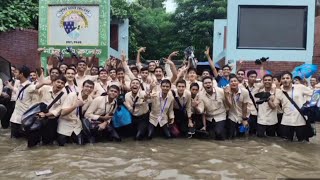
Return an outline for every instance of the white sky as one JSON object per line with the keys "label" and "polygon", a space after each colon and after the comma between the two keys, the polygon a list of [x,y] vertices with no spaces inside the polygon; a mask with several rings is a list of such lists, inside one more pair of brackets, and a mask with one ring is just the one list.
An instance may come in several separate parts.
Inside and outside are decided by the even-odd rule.
{"label": "white sky", "polygon": [[174,0],[167,0],[164,4],[165,7],[167,12],[170,13],[174,12],[177,7],[177,5]]}

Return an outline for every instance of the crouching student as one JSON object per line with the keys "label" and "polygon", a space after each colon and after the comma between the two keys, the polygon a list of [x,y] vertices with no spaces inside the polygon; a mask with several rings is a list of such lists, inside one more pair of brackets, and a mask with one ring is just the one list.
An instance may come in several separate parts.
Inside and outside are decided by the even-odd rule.
{"label": "crouching student", "polygon": [[205,91],[201,92],[200,92],[199,96],[200,98],[200,102],[196,110],[200,113],[204,113],[206,121],[206,130],[212,138],[214,138],[217,140],[224,140],[226,137],[226,132],[225,128],[226,122],[226,116],[225,97],[223,89],[217,87],[213,87],[212,78],[210,77],[204,77],[203,80],[203,86]]}
{"label": "crouching student", "polygon": [[116,100],[120,91],[119,87],[115,85],[111,85],[109,88],[107,96],[100,96],[95,98],[90,105],[85,114],[85,118],[89,119],[92,124],[96,124],[96,128],[91,130],[91,136],[89,140],[92,144],[93,143],[95,142],[97,138],[103,138],[101,139],[109,138],[110,140],[121,141],[121,139],[118,134],[114,128],[112,124],[112,118],[114,114],[117,107],[117,105]]}
{"label": "crouching student", "polygon": [[161,127],[166,138],[171,138],[171,135],[169,129],[169,125],[172,125],[174,122],[174,114],[173,107],[174,99],[171,93],[169,93],[169,92],[171,88],[171,83],[169,80],[165,79],[163,80],[162,80],[160,85],[161,89],[161,91],[157,91],[152,94],[151,97],[151,105],[152,103],[151,109],[148,130],[148,139],[152,139],[155,127],[159,126]]}
{"label": "crouching student", "polygon": [[67,142],[73,142],[83,146],[84,142],[84,135],[82,131],[82,124],[81,119],[84,113],[88,108],[92,100],[91,94],[94,88],[94,82],[90,80],[86,80],[83,84],[82,90],[80,93],[72,92],[68,94],[62,106],[61,115],[58,122],[58,127],[57,131],[58,135],[58,139],[57,139],[59,146],[63,146]]}
{"label": "crouching student", "polygon": [[186,89],[186,81],[184,80],[178,80],[176,84],[177,90],[172,90],[172,94],[173,94],[175,100],[173,109],[174,111],[175,122],[177,125],[179,129],[181,135],[185,137],[187,136],[189,129],[189,125],[190,127],[192,122],[191,115],[192,115],[191,108],[191,93],[187,90]]}
{"label": "crouching student", "polygon": [[53,80],[52,85],[47,85],[41,82],[38,83],[35,88],[38,93],[39,93],[40,101],[48,105],[48,106],[52,105],[48,112],[43,112],[39,113],[39,117],[43,118],[41,124],[40,129],[33,131],[29,132],[27,136],[28,142],[28,147],[32,147],[36,145],[42,141],[42,145],[51,145],[56,139],[57,135],[57,131],[58,119],[60,115],[63,101],[64,103],[67,95],[63,91],[65,84],[67,80],[63,75],[59,75],[56,79]]}
{"label": "crouching student", "polygon": [[269,93],[272,95],[265,101],[261,100],[260,104],[257,100],[258,111],[257,126],[257,137],[275,136],[276,134],[278,120],[277,117],[277,109],[274,103],[275,98],[279,93],[280,90],[273,88],[272,87],[272,83],[273,79],[272,75],[264,75],[263,80],[264,88],[259,90],[259,93],[266,92],[264,93]]}
{"label": "crouching student", "polygon": [[249,94],[247,90],[240,87],[239,86],[239,82],[235,74],[231,74],[229,79],[230,81],[230,86],[224,89],[225,93],[226,103],[229,107],[229,111],[227,123],[226,127],[227,131],[227,137],[231,139],[239,135],[239,128],[242,124],[245,127],[249,127],[248,122],[247,111],[247,107],[250,100]]}
{"label": "crouching student", "polygon": [[133,79],[135,80],[132,80],[130,85],[131,91],[127,93],[126,92],[124,105],[125,105],[132,115],[132,119],[133,127],[134,128],[136,132],[135,136],[135,140],[142,140],[144,136],[146,133],[149,122],[149,113],[148,98],[149,94],[148,94],[139,87],[141,87],[140,82],[138,79]]}

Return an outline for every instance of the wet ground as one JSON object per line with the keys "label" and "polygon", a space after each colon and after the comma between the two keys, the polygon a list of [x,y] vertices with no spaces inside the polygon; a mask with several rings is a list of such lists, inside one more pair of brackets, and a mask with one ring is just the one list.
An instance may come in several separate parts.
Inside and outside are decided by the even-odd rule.
{"label": "wet ground", "polygon": [[[189,179],[265,179],[288,178],[320,178],[320,137],[313,138],[309,143],[288,142],[275,138],[264,139],[252,138],[244,138],[231,141],[223,141],[188,139],[175,139],[167,140],[159,138],[150,141],[136,142],[130,139],[126,139],[120,143],[99,143],[92,145],[89,144],[84,146],[70,145],[63,147],[54,146],[48,147],[38,147],[31,149],[26,148],[26,142],[22,140],[17,140],[9,139],[9,130],[0,130],[0,179],[180,179],[184,180]],[[44,170],[48,169],[53,170],[51,174],[40,176],[35,176],[35,171]],[[317,125],[318,132],[320,132],[320,124]]]}

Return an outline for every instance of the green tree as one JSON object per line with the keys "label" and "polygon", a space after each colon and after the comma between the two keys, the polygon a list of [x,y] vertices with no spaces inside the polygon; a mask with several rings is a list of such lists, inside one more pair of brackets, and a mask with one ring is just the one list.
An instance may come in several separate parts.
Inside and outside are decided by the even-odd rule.
{"label": "green tree", "polygon": [[150,8],[152,9],[159,8],[163,8],[163,4],[165,0],[137,0],[136,2],[142,6],[146,8]]}
{"label": "green tree", "polygon": [[206,46],[212,46],[213,36],[213,29],[214,19],[221,19],[226,18],[227,0],[176,0],[178,6],[171,20],[174,21],[176,26],[175,27],[176,41],[184,47],[193,45],[197,51],[195,53],[199,60],[203,59],[203,52]]}
{"label": "green tree", "polygon": [[2,0],[0,4],[0,32],[2,32],[19,27],[20,28],[28,28],[37,29],[38,27],[38,1],[36,0]]}

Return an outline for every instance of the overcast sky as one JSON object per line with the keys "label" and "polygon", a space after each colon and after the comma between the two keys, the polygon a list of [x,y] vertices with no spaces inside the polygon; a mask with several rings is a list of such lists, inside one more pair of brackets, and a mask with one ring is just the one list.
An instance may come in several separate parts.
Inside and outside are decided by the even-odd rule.
{"label": "overcast sky", "polygon": [[164,4],[166,8],[166,11],[169,12],[174,12],[177,6],[175,2],[173,1],[175,0],[167,0]]}

